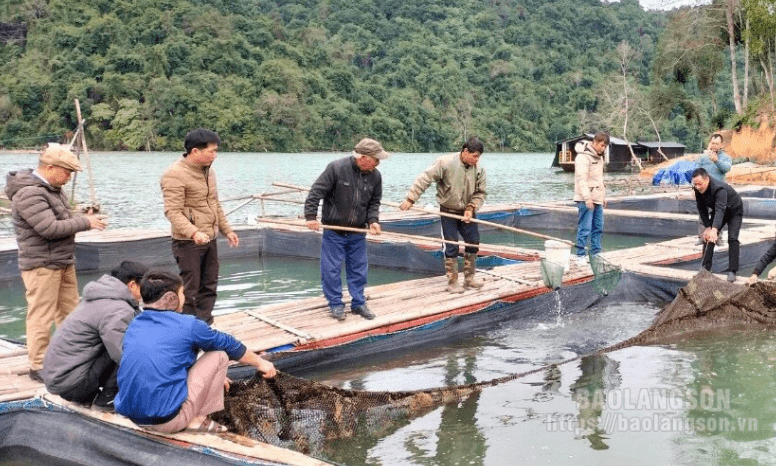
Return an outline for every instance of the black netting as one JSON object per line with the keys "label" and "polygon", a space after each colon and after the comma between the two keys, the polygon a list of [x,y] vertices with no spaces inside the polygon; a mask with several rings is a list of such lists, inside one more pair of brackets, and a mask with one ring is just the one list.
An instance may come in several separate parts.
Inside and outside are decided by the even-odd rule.
{"label": "black netting", "polygon": [[[233,432],[269,443],[311,454],[320,454],[326,441],[364,435],[377,437],[385,435],[443,404],[463,400],[485,388],[549,369],[542,367],[478,383],[407,392],[375,392],[342,389],[281,373],[272,381],[256,376],[249,380],[234,383],[225,401],[225,411],[215,414],[214,419],[228,426]],[[651,326],[637,336],[594,353],[600,354],[636,345],[668,344],[709,330],[776,326],[776,284],[761,282],[749,287],[729,283],[703,271],[678,292],[674,301],[657,314]],[[624,274],[626,291],[615,290],[617,296],[635,297],[639,294],[626,290],[638,288],[638,280],[633,280],[632,274]],[[551,367],[577,360],[584,356],[556,363]],[[620,270],[608,270],[600,273],[617,273],[619,281]]]}

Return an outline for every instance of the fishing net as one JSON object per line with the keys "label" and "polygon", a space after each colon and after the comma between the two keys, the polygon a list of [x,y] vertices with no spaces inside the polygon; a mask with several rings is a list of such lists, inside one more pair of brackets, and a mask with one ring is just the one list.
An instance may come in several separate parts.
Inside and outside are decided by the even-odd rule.
{"label": "fishing net", "polygon": [[541,274],[545,286],[554,290],[561,288],[564,271],[564,265],[542,259],[540,265]]}
{"label": "fishing net", "polygon": [[[225,400],[225,410],[213,416],[215,420],[229,427],[232,432],[272,444],[314,455],[322,454],[326,441],[364,435],[381,437],[405,425],[412,419],[447,403],[461,401],[487,387],[513,380],[527,375],[554,369],[559,365],[578,360],[584,355],[555,364],[478,383],[424,390],[399,392],[379,392],[342,389],[280,373],[270,381],[257,376],[247,381],[235,382]],[[593,353],[601,354],[636,345],[650,345],[674,343],[702,332],[731,328],[776,327],[776,284],[762,281],[750,287],[728,283],[703,270],[677,294],[676,299],[657,314],[651,326],[637,336]],[[619,270],[605,270],[599,273],[616,275],[619,281]]]}
{"label": "fishing net", "polygon": [[598,293],[603,296],[607,296],[617,285],[620,281],[622,273],[622,268],[608,261],[599,254],[590,254],[589,259],[590,265],[594,275],[593,286]]}
{"label": "fishing net", "polygon": [[603,350],[607,352],[631,346],[673,343],[706,332],[741,330],[776,327],[776,283],[768,281],[760,281],[749,287],[728,282],[703,269],[684,287],[680,289],[675,299],[657,314],[650,327],[634,337]]}
{"label": "fishing net", "polygon": [[249,380],[233,383],[225,400],[225,410],[212,416],[214,420],[227,426],[232,432],[283,447],[297,450],[307,454],[320,455],[325,441],[364,435],[379,437],[404,425],[412,419],[429,412],[437,407],[450,402],[462,400],[482,388],[483,383],[407,392],[378,392],[351,390],[328,386],[314,381],[298,378],[279,371],[275,378],[267,380],[257,376]]}

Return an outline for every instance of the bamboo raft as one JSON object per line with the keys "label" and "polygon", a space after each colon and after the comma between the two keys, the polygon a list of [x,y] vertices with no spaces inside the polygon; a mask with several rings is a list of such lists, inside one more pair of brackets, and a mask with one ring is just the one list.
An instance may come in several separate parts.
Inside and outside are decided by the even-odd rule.
{"label": "bamboo raft", "polygon": [[[512,265],[499,266],[478,274],[485,284],[481,290],[468,290],[459,296],[445,292],[446,277],[440,276],[405,281],[366,288],[368,304],[378,317],[370,321],[350,314],[344,323],[331,319],[325,298],[319,297],[270,305],[215,317],[214,327],[231,334],[246,344],[250,350],[258,353],[287,346],[296,350],[311,350],[339,345],[369,337],[408,329],[451,316],[475,313],[497,302],[514,302],[551,292],[542,280],[539,260],[534,260]],[[678,269],[670,265],[700,259],[701,252],[693,237],[684,237],[667,241],[603,253],[604,259],[631,272],[689,282],[696,271]],[[33,381],[26,375],[29,368],[25,349],[19,347],[0,355],[0,401],[18,400],[35,396],[43,386]],[[741,229],[740,240],[742,246],[769,241],[773,238],[773,226],[762,225]],[[564,274],[563,281],[564,286],[588,282],[594,279],[590,266],[578,266],[573,260],[569,271]]]}
{"label": "bamboo raft", "polygon": [[[231,334],[246,344],[249,350],[259,353],[273,350],[314,351],[415,328],[454,316],[474,314],[498,303],[514,303],[551,292],[542,279],[540,264],[541,252],[504,246],[484,246],[481,251],[522,258],[525,262],[512,265],[498,266],[477,275],[485,284],[481,290],[470,290],[457,295],[446,292],[446,277],[439,276],[370,287],[365,290],[369,305],[377,317],[368,321],[352,314],[342,323],[331,318],[325,298],[319,297],[265,306],[215,317],[214,328]],[[685,270],[671,266],[700,259],[701,251],[693,235],[602,254],[607,261],[634,273],[686,282],[696,274],[695,270]],[[30,379],[26,349],[6,345],[0,348],[0,402],[42,397],[83,415],[99,419],[124,428],[138,430],[130,421],[116,415],[101,414],[66,402],[46,393],[44,386]],[[280,449],[269,448],[262,444],[235,436],[218,439],[218,445],[213,445],[211,436],[193,436],[189,434],[175,434],[166,439],[186,443],[206,442],[214,448],[261,455],[291,464],[325,464],[313,459],[291,455]],[[747,221],[739,236],[742,246],[762,244],[773,239],[773,221]],[[570,269],[563,275],[563,286],[582,284],[594,280],[590,266],[580,266],[571,260]],[[421,248],[440,249],[439,241],[413,239],[413,244]],[[671,217],[695,223],[698,217],[685,214],[664,214]],[[298,225],[282,225],[276,228],[302,233],[306,228]],[[542,208],[568,211],[569,205],[543,204]],[[125,240],[137,239],[137,232],[124,232]],[[387,234],[375,241],[397,241]],[[622,215],[639,216],[631,210]],[[614,214],[607,210],[607,217]],[[346,303],[349,298],[344,290]]]}

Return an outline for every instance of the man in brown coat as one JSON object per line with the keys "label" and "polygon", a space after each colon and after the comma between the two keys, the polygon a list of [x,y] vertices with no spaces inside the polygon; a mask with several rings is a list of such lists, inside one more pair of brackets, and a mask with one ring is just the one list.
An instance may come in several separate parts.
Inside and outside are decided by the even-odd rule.
{"label": "man in brown coat", "polygon": [[229,224],[219,202],[215,173],[210,167],[216,157],[220,140],[216,132],[202,128],[187,132],[184,143],[186,153],[166,170],[161,179],[161,188],[164,199],[165,216],[171,221],[172,239],[172,251],[180,270],[180,274],[184,282],[186,300],[183,313],[195,316],[209,324],[213,322],[212,310],[217,296],[217,286],[219,266],[216,238],[219,232],[226,236],[229,246],[234,247],[239,245],[238,237]]}
{"label": "man in brown coat", "polygon": [[52,322],[59,326],[65,318],[76,306],[79,300],[75,267],[75,233],[82,231],[105,228],[105,223],[95,215],[73,216],[67,197],[62,188],[70,179],[73,171],[82,171],[82,167],[74,154],[58,144],[51,144],[40,156],[37,168],[10,172],[7,176],[5,192],[12,203],[12,218],[18,246],[18,264],[25,287],[28,306],[26,322],[26,333],[30,368],[29,375],[34,381],[43,382],[39,372],[42,368],[45,354],[49,343]]}

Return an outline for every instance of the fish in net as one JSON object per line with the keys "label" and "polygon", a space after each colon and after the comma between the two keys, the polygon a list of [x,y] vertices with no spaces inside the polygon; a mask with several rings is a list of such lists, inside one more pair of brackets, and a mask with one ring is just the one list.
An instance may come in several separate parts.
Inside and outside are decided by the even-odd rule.
{"label": "fish in net", "polygon": [[225,410],[212,416],[215,420],[229,427],[230,431],[272,444],[314,455],[321,455],[327,441],[365,435],[377,438],[398,429],[416,417],[421,416],[446,403],[461,401],[485,388],[533,374],[555,369],[559,366],[592,355],[598,355],[633,346],[671,344],[705,331],[776,327],[776,285],[769,282],[759,282],[750,287],[732,284],[718,278],[706,271],[701,271],[680,291],[675,300],[657,314],[651,326],[636,336],[588,355],[583,355],[551,365],[478,383],[413,391],[387,392],[348,390],[280,373],[273,379],[266,380],[258,376],[249,380],[234,383],[225,399]]}

